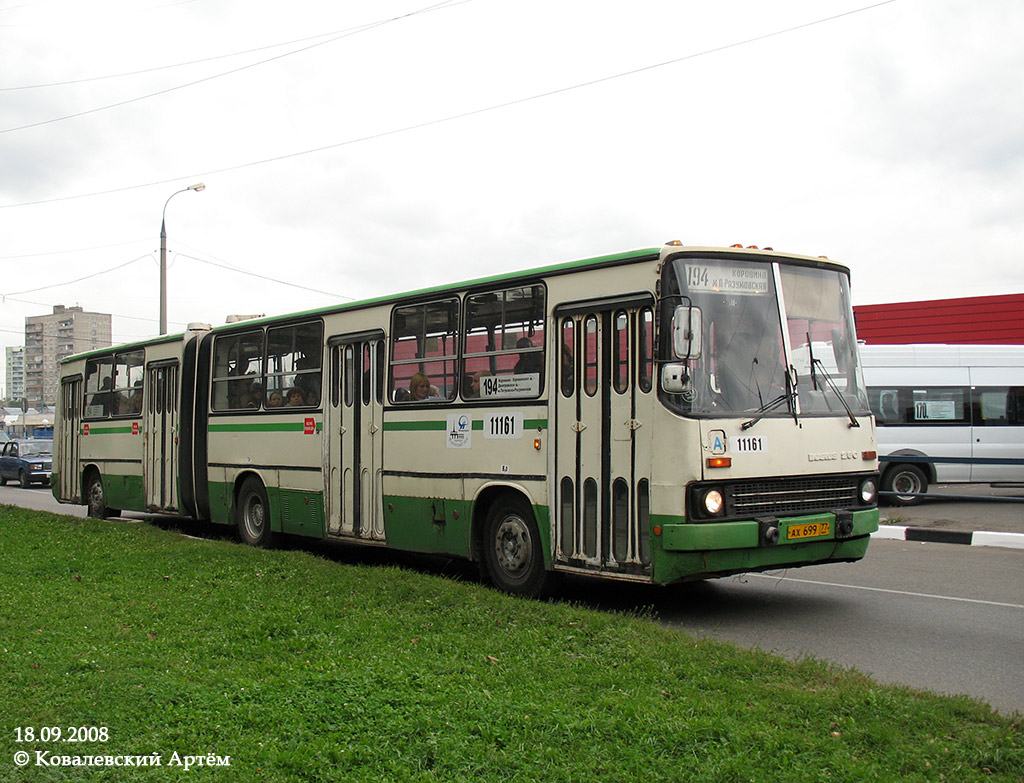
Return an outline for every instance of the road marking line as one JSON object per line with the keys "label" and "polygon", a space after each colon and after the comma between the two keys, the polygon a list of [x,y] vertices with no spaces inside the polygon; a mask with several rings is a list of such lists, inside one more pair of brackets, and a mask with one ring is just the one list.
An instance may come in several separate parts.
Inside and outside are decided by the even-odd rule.
{"label": "road marking line", "polygon": [[741,576],[762,578],[816,585],[901,595],[912,597],[919,597],[1000,607],[1024,610],[1024,605],[1008,603],[922,593],[873,587],[861,586],[820,581],[758,573],[748,573]]}

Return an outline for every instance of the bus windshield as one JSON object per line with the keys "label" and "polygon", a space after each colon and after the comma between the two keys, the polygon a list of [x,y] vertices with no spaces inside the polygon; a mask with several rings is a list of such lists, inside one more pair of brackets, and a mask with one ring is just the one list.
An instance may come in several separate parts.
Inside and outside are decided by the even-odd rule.
{"label": "bus windshield", "polygon": [[[680,257],[666,266],[663,290],[673,301],[667,311],[669,318],[678,302],[700,311],[701,355],[686,361],[688,382],[685,393],[663,395],[669,407],[681,413],[704,416],[829,414],[836,415],[868,415],[867,401],[858,365],[847,277],[840,271],[824,268],[782,265],[777,279],[771,263]],[[777,290],[776,279],[781,280],[782,291]]]}

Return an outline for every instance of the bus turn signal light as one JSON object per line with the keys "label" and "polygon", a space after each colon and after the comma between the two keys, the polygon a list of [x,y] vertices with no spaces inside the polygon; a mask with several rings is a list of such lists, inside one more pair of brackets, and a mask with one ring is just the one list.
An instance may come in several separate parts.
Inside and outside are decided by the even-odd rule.
{"label": "bus turn signal light", "polygon": [[872,461],[877,459],[877,451],[872,450],[870,451],[862,451],[862,459],[866,461]]}
{"label": "bus turn signal light", "polygon": [[731,457],[708,457],[706,463],[708,468],[726,468],[731,467]]}

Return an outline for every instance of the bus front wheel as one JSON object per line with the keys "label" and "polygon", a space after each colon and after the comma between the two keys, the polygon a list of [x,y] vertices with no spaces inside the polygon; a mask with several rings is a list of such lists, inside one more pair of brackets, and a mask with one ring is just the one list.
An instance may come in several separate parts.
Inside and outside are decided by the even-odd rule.
{"label": "bus front wheel", "polygon": [[87,517],[102,519],[109,517],[119,517],[121,513],[119,509],[110,508],[107,504],[105,493],[100,475],[96,472],[91,472],[86,482]]}
{"label": "bus front wheel", "polygon": [[546,571],[538,529],[531,509],[524,499],[516,495],[505,495],[498,499],[489,510],[484,530],[483,557],[487,573],[494,585],[505,592],[533,597],[542,597],[551,586],[551,575]]}
{"label": "bus front wheel", "polygon": [[891,503],[900,506],[907,506],[919,504],[922,500],[922,496],[927,492],[928,480],[924,471],[915,465],[909,464],[901,464],[894,466],[887,471],[884,478],[882,490],[893,494],[888,496]]}
{"label": "bus front wheel", "polygon": [[270,520],[270,510],[266,491],[261,481],[250,476],[243,483],[239,492],[236,512],[238,533],[242,542],[259,547],[267,547],[271,545],[273,537]]}

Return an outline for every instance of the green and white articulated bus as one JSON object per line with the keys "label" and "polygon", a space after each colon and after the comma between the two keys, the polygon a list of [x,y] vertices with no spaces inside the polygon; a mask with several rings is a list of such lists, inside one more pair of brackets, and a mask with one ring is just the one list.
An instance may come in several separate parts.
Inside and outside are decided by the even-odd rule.
{"label": "green and white articulated bus", "polygon": [[81,354],[63,361],[52,487],[59,502],[87,504],[91,516],[115,515],[121,510],[173,514],[236,527],[241,541],[265,547],[280,533],[462,557],[478,563],[499,589],[529,595],[543,594],[560,572],[661,584],[748,572],[861,559],[878,524],[876,436],[858,359],[847,268],[830,261],[751,248],[686,247],[675,241],[663,247],[584,260],[285,316],[254,319]]}

